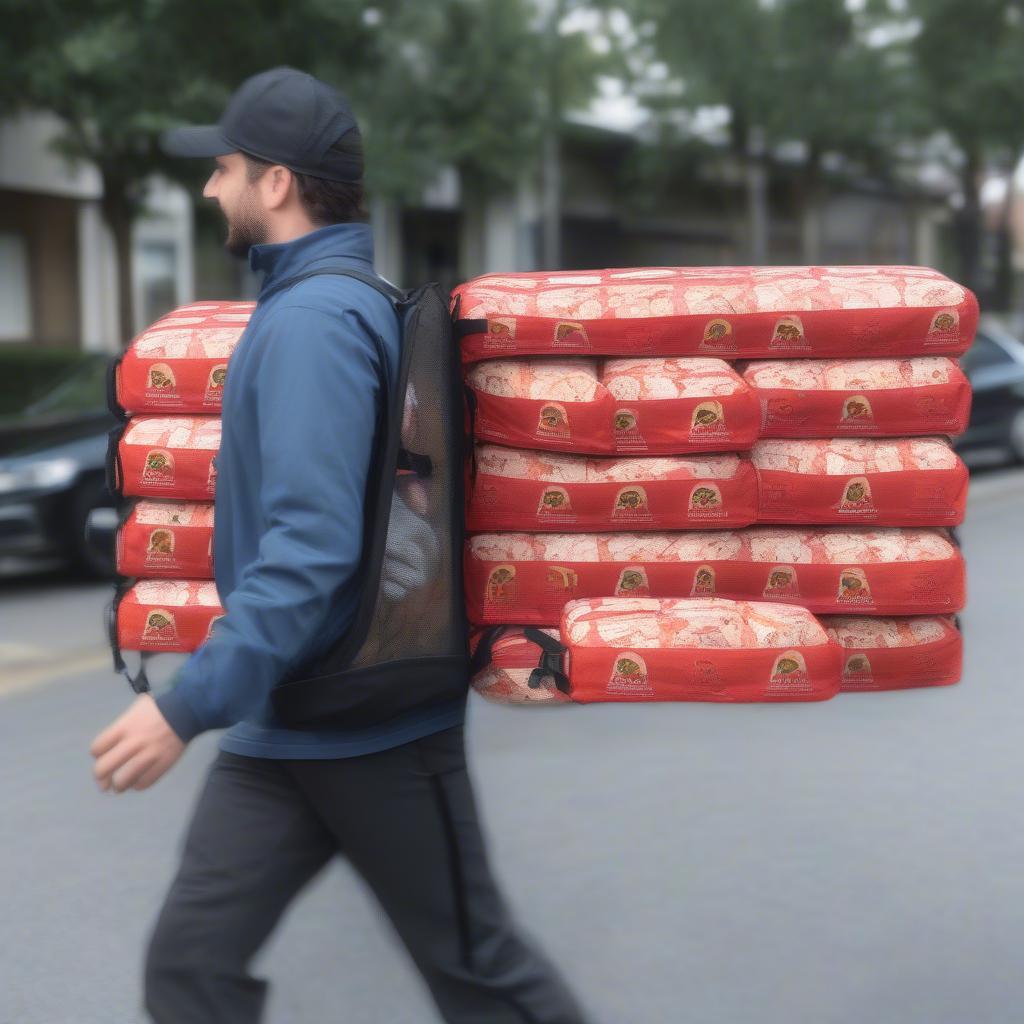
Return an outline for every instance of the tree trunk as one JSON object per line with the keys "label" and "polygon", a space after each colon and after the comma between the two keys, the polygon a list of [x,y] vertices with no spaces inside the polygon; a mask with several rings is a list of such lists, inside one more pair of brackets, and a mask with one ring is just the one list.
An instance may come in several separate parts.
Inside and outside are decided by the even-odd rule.
{"label": "tree trunk", "polygon": [[767,190],[767,174],[765,162],[765,148],[764,133],[757,125],[749,130],[747,151],[744,158],[748,206],[749,230],[749,262],[753,265],[763,265],[768,262],[769,242],[769,216]]}
{"label": "tree trunk", "polygon": [[981,289],[980,258],[982,230],[982,218],[978,184],[978,177],[980,169],[980,157],[977,152],[965,148],[965,161],[961,173],[961,187],[964,198],[963,205],[956,218],[956,236],[960,267],[959,277],[962,284],[977,292]]}
{"label": "tree trunk", "polygon": [[999,313],[1015,311],[1014,296],[1013,238],[1011,223],[1012,219],[1015,193],[1014,180],[1014,169],[1012,165],[1007,177],[1007,186],[1005,198],[1001,207],[996,242],[996,260],[990,308]]}
{"label": "tree trunk", "polygon": [[798,198],[797,208],[800,219],[801,262],[807,265],[819,265],[822,261],[823,237],[822,212],[821,164],[820,153],[812,146],[803,170],[798,176],[797,194]]}
{"label": "tree trunk", "polygon": [[103,185],[104,193],[101,205],[103,216],[114,242],[117,268],[118,308],[118,324],[120,345],[126,346],[135,333],[132,279],[132,228],[136,209],[129,194],[126,181],[114,175],[103,172]]}

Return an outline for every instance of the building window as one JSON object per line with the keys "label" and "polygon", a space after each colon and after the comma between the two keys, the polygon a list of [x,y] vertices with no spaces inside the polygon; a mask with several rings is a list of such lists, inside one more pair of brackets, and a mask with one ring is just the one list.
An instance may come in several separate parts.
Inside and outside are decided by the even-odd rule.
{"label": "building window", "polygon": [[144,241],[138,246],[135,257],[137,262],[135,274],[138,285],[139,307],[134,314],[137,324],[149,325],[177,305],[177,246],[171,241]]}
{"label": "building window", "polygon": [[0,341],[21,342],[30,340],[32,329],[28,250],[25,237],[18,233],[0,231]]}

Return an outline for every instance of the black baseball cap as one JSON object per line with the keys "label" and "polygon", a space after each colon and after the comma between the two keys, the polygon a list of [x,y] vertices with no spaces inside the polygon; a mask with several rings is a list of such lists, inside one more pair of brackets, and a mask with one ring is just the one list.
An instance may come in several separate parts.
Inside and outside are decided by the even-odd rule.
{"label": "black baseball cap", "polygon": [[296,172],[339,182],[358,182],[362,177],[362,160],[356,157],[332,154],[329,149],[344,135],[358,127],[347,100],[342,93],[311,75],[283,65],[257,74],[245,80],[231,97],[217,125],[178,128],[162,133],[161,146],[170,155],[186,157],[216,157],[239,151],[260,159],[285,166]]}

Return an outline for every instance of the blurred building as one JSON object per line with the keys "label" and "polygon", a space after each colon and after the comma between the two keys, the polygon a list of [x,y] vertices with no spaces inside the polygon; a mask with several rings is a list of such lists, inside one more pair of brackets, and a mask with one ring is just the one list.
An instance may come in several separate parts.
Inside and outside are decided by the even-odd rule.
{"label": "blurred building", "polygon": [[[98,169],[84,162],[71,163],[54,150],[61,123],[48,113],[33,113],[0,120],[0,342],[29,342],[39,345],[115,351],[120,343],[117,322],[117,276],[113,241],[101,214],[102,184]],[[133,297],[137,330],[170,307],[191,299],[194,289],[192,210],[190,196],[180,186],[155,178],[151,182],[146,214],[137,220],[133,234]]]}

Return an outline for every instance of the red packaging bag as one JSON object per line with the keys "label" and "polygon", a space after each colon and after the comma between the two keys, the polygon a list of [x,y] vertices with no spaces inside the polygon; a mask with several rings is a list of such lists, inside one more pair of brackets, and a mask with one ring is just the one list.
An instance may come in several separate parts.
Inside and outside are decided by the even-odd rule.
{"label": "red packaging bag", "polygon": [[974,340],[979,308],[974,294],[931,268],[910,266],[806,267],[652,267],[575,271],[486,274],[455,287],[451,301],[464,361],[517,355],[551,355],[717,356],[728,359],[755,358],[958,355]]}
{"label": "red packaging bag", "polygon": [[[537,641],[537,631],[555,641],[560,638],[556,629],[534,630],[528,627],[507,626],[472,630],[470,636],[470,649],[474,656],[474,668],[470,684],[480,695],[492,702],[502,704],[570,704],[572,699],[558,688],[552,676],[537,670],[542,660],[542,650]],[[486,644],[486,653],[480,648],[481,643]],[[480,659],[475,657],[479,652],[485,656]]]}
{"label": "red packaging bag", "polygon": [[214,507],[213,502],[182,502],[141,499],[134,506],[118,532],[116,547],[117,574],[130,577],[213,579],[212,541],[213,537]]}
{"label": "red packaging bag", "polygon": [[751,462],[732,453],[688,456],[635,457],[612,459],[515,449],[492,445],[478,445],[467,487],[466,528],[473,531],[528,530],[539,532],[734,528],[752,523],[756,515],[756,477]]}
{"label": "red packaging bag", "polygon": [[825,438],[851,436],[916,436],[934,434],[957,435],[966,430],[971,408],[971,386],[955,361],[945,357],[922,357],[905,359],[805,360],[754,361],[742,368],[742,377],[754,390],[760,405],[762,438]]}
{"label": "red packaging bag", "polygon": [[822,623],[831,637],[843,648],[842,691],[876,691],[948,685],[958,682],[962,674],[963,640],[953,619],[949,617],[872,618],[857,616],[831,616],[822,618]]}
{"label": "red packaging bag", "polygon": [[617,701],[706,701],[723,702],[827,700],[840,690],[841,651],[814,616],[802,608],[714,598],[674,599],[598,599],[568,602],[563,611],[560,634],[568,650],[567,659],[571,698],[578,702]]}
{"label": "red packaging bag", "polygon": [[683,531],[671,533],[551,534],[481,533],[467,539],[464,564],[467,613],[472,623],[556,626],[565,603],[574,599],[628,596],[666,598],[714,596],[801,605],[818,614],[858,614],[881,615],[948,614],[964,607],[965,573],[963,559],[943,529],[753,527],[735,531]]}
{"label": "red packaging bag", "polygon": [[818,524],[876,524],[886,526],[953,526],[964,520],[969,477],[967,467],[943,438],[884,439],[851,438],[826,440],[798,440],[772,439],[759,441],[750,452],[758,480],[758,521],[763,523]]}
{"label": "red packaging bag", "polygon": [[138,581],[128,589],[117,604],[117,639],[120,650],[187,653],[195,650],[209,638],[214,622],[224,614],[215,585],[212,581],[143,579]]}
{"label": "red packaging bag", "polygon": [[127,413],[219,414],[229,359],[248,323],[256,303],[250,302],[196,302],[171,311],[137,336],[114,367],[116,403]]}
{"label": "red packaging bag", "polygon": [[465,378],[473,396],[473,431],[478,440],[517,447],[589,454],[684,454],[705,451],[746,450],[758,436],[758,407],[753,392],[724,361],[717,359],[609,359],[600,364],[594,360],[489,360],[470,367]]}
{"label": "red packaging bag", "polygon": [[214,497],[216,480],[215,457],[220,444],[221,419],[213,416],[171,417],[140,416],[131,418],[118,439],[113,438],[115,464],[113,481],[115,490],[125,496],[153,497],[186,500],[209,500]]}

